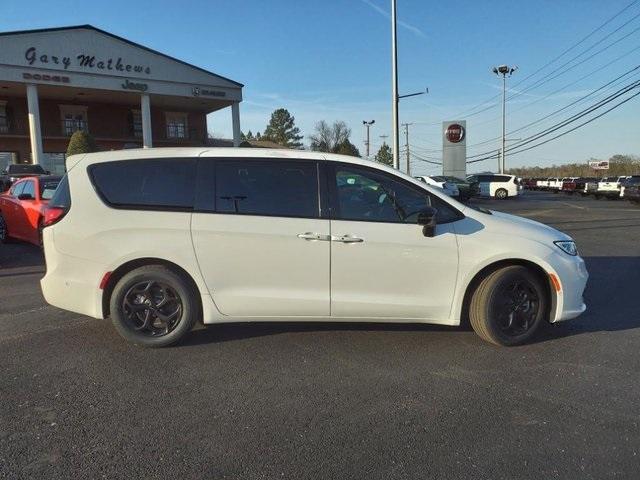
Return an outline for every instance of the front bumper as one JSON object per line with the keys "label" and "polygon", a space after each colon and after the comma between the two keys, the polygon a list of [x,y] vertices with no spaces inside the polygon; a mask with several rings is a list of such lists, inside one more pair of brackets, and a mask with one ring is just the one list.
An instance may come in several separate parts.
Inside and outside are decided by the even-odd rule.
{"label": "front bumper", "polygon": [[553,262],[554,269],[559,281],[560,290],[556,292],[556,299],[555,312],[552,316],[551,323],[567,320],[577,317],[586,310],[586,305],[583,298],[584,291],[589,277],[584,260],[580,256],[573,257],[563,254],[557,254],[556,256],[560,260]]}

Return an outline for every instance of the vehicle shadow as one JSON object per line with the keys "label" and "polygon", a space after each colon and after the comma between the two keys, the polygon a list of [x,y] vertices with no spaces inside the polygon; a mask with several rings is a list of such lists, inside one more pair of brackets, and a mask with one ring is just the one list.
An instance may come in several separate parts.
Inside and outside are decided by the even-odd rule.
{"label": "vehicle shadow", "polygon": [[44,272],[44,255],[41,248],[32,244],[16,240],[12,240],[10,243],[0,244],[0,272],[6,269],[12,269],[24,267],[41,267]]}
{"label": "vehicle shadow", "polygon": [[640,283],[640,257],[631,257],[627,256],[613,257],[584,257],[590,276],[584,296],[587,307],[587,311],[578,318],[564,322],[560,322],[543,329],[534,341],[541,342],[585,333],[600,332],[622,331],[640,328],[640,310],[638,306],[638,287]]}
{"label": "vehicle shadow", "polygon": [[[586,312],[576,319],[543,327],[530,343],[546,342],[570,336],[593,332],[620,331],[640,328],[640,312],[636,298],[637,288],[640,283],[640,257],[585,257],[590,275],[590,279],[585,292]],[[295,322],[257,322],[253,323],[235,323],[214,325],[194,331],[180,344],[186,346],[231,341],[296,332],[349,331],[378,331],[428,333],[441,332],[457,335],[468,329],[468,325],[457,327],[423,324],[316,322],[311,323]]]}

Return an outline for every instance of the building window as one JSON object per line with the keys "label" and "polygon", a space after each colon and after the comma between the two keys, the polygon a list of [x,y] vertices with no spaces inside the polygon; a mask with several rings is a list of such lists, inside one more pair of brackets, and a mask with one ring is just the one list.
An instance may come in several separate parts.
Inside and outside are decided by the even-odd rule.
{"label": "building window", "polygon": [[76,131],[80,130],[88,133],[87,110],[87,106],[69,105],[60,105],[62,124],[62,131],[65,136],[71,136]]}
{"label": "building window", "polygon": [[7,108],[7,101],[0,101],[0,133],[9,133],[9,122]]}
{"label": "building window", "polygon": [[143,136],[142,118],[140,110],[131,110],[131,117],[132,121],[131,126],[132,133],[135,138],[142,138]]}
{"label": "building window", "polygon": [[167,138],[184,139],[188,138],[188,134],[187,113],[166,112]]}

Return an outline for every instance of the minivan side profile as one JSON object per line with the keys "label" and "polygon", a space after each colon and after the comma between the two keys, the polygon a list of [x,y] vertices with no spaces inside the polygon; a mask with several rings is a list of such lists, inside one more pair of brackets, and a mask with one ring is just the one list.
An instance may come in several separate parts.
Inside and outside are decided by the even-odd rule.
{"label": "minivan side profile", "polygon": [[493,197],[500,199],[504,199],[517,196],[520,192],[517,176],[504,174],[477,174],[467,177],[468,180],[472,182],[478,182],[479,186],[479,192],[480,196]]}
{"label": "minivan side profile", "polygon": [[162,148],[93,153],[67,158],[67,173],[50,202],[43,231],[46,272],[41,284],[46,301],[55,306],[100,319],[109,318],[123,338],[142,346],[159,347],[176,343],[198,322],[205,324],[254,321],[420,322],[454,326],[468,320],[481,338],[498,345],[516,345],[527,341],[542,324],[574,318],[585,310],[582,294],[589,276],[571,238],[548,226],[506,214],[474,209],[450,198],[438,190],[384,165],[353,157],[304,151],[233,148]]}

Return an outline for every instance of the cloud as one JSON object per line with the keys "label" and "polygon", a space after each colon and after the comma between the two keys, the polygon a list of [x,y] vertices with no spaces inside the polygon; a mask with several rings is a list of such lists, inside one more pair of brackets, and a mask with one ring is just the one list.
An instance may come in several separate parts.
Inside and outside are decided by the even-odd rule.
{"label": "cloud", "polygon": [[[425,33],[417,27],[401,20],[397,20],[398,25],[410,31],[419,37],[426,38]],[[369,0],[362,0],[362,2],[369,6],[377,12],[385,17],[390,19],[391,17],[390,13],[385,10],[379,6],[373,3]]]}

